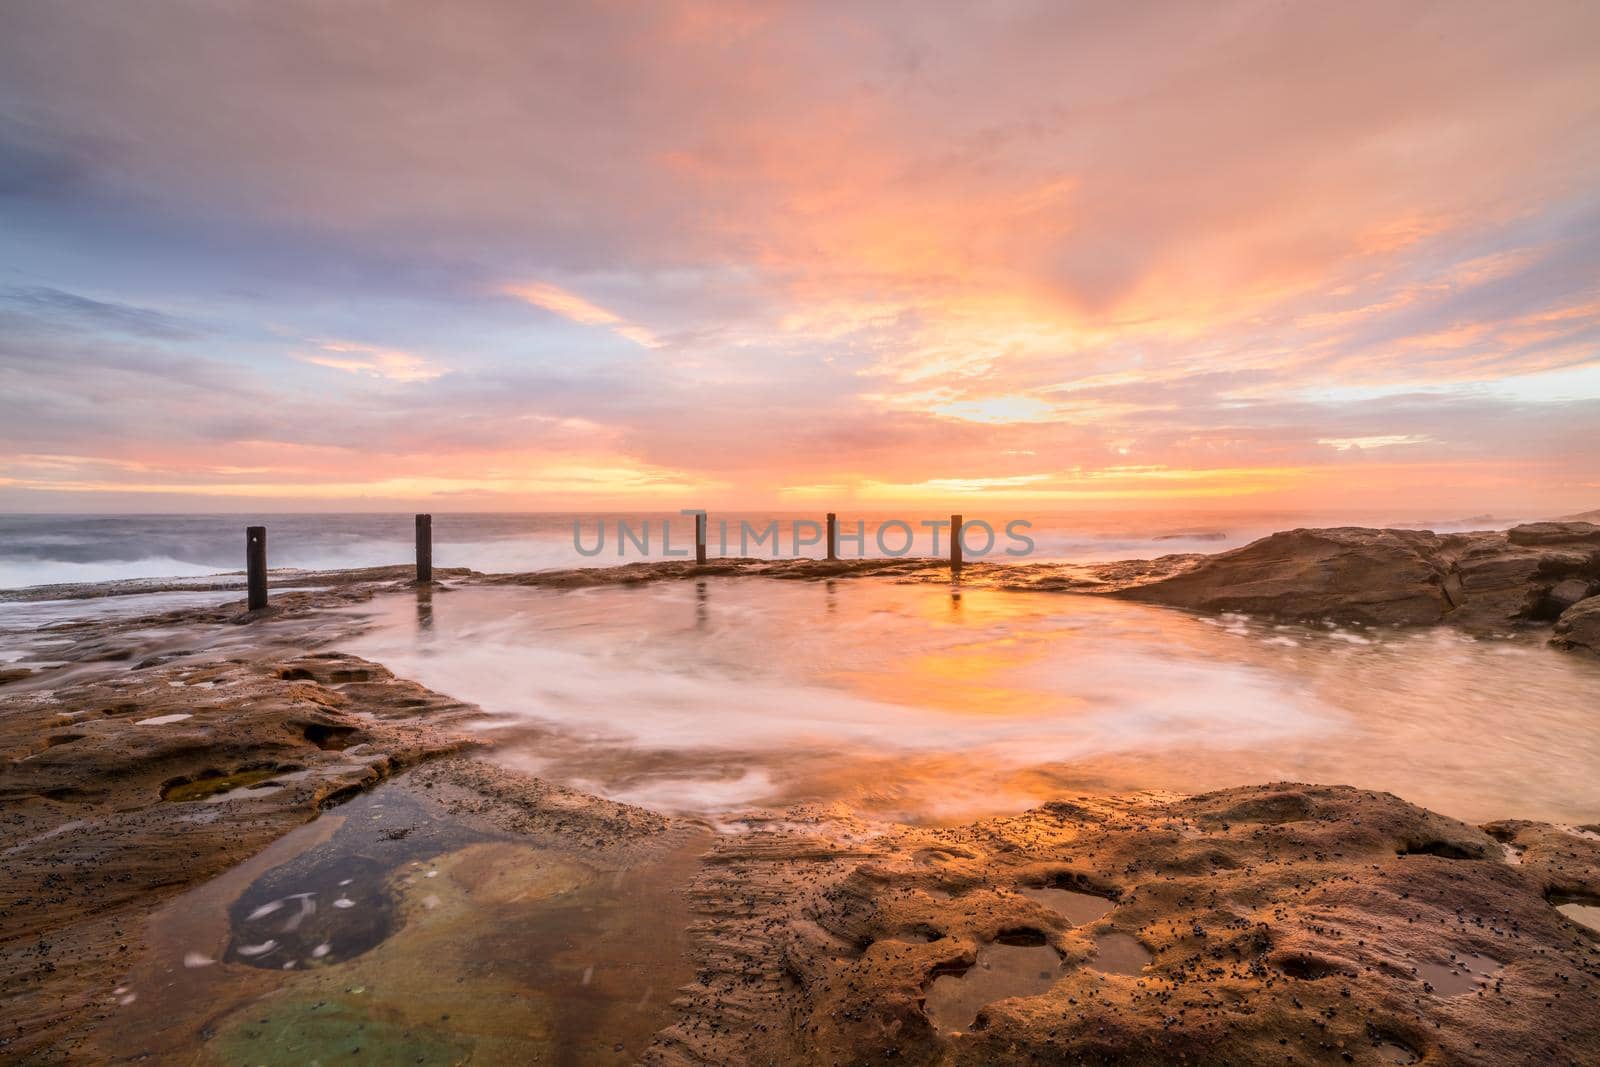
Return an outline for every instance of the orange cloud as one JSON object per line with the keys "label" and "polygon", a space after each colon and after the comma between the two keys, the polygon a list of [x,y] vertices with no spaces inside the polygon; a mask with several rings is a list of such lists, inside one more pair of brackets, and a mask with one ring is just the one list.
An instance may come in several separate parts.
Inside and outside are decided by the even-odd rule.
{"label": "orange cloud", "polygon": [[576,294],[550,284],[534,282],[503,286],[502,292],[581,324],[608,327],[621,336],[643,347],[654,348],[662,347],[664,343],[649,329],[626,321],[620,316]]}
{"label": "orange cloud", "polygon": [[[1460,0],[1439,21],[1380,4],[1112,6],[1086,15],[1079,5],[881,7],[664,2],[659,5],[586,5],[552,16],[542,5],[488,4],[466,21],[438,4],[395,11],[374,54],[368,17],[345,4],[243,12],[218,4],[154,16],[128,5],[35,5],[1,48],[0,85],[19,114],[51,116],[38,149],[96,177],[15,201],[51,254],[2,263],[26,289],[0,291],[0,444],[17,455],[87,458],[9,464],[11,485],[274,486],[274,493],[471,493],[559,508],[563,495],[645,502],[712,488],[742,502],[1011,496],[1039,500],[1437,500],[1464,491],[1575,492],[1592,482],[1600,230],[1592,53],[1600,7],[1553,4],[1508,18],[1503,4]],[[293,359],[339,372],[298,393],[275,381],[260,336],[338,338],[368,314],[392,337],[449,337],[469,361],[337,339],[305,343]],[[669,359],[572,358],[576,326],[672,354]],[[152,227],[95,225],[114,204],[138,204],[183,241],[117,236]],[[255,76],[352,50],[364,58],[300,80]],[[122,131],[116,168],[80,154],[107,129]],[[206,419],[245,394],[251,420]],[[548,62],[528,64],[526,41],[549,48]]]}
{"label": "orange cloud", "polygon": [[440,377],[446,372],[425,359],[409,352],[344,341],[326,341],[318,344],[318,351],[313,353],[297,353],[293,356],[301,362],[357,374],[362,374],[399,382],[429,381]]}

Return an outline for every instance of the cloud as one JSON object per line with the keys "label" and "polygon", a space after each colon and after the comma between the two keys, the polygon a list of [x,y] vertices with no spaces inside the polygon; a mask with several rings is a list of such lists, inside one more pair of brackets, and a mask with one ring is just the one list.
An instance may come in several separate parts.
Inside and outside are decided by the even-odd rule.
{"label": "cloud", "polygon": [[412,353],[343,341],[325,341],[318,343],[318,351],[313,353],[295,353],[294,358],[308,364],[405,383],[429,381],[439,378],[446,372],[423,358]]}
{"label": "cloud", "polygon": [[18,309],[45,320],[70,323],[80,328],[99,330],[164,341],[187,341],[202,335],[199,330],[181,319],[153,309],[121,303],[97,300],[71,292],[41,286],[14,288],[0,292],[0,299]]}
{"label": "cloud", "polygon": [[619,335],[644,347],[654,348],[662,346],[663,342],[646,328],[626,321],[620,316],[578,295],[547,283],[525,283],[505,286],[502,291],[517,298],[583,325],[607,326]]}
{"label": "cloud", "polygon": [[1369,451],[1376,449],[1425,443],[1431,439],[1427,435],[1415,434],[1400,434],[1396,435],[1377,435],[1361,437],[1337,438],[1319,438],[1317,444],[1331,447],[1341,452],[1353,450]]}
{"label": "cloud", "polygon": [[[0,43],[0,226],[5,226],[0,304],[0,447],[7,455],[116,456],[164,474],[111,467],[31,474],[97,486],[246,484],[450,487],[546,507],[590,483],[541,471],[673,471],[665,478],[593,480],[639,502],[713,483],[740,503],[876,493],[893,500],[1036,494],[1038,500],[1435,500],[1491,492],[1590,506],[1600,326],[1600,115],[1590,106],[1600,8],[1556,4],[1518,12],[1472,0],[1417,12],[1375,2],[1265,8],[1256,3],[948,6],[590,5],[571,9],[485,0],[462,8],[396,3],[380,23],[353,5],[18,6]],[[225,445],[232,474],[210,462]]]}

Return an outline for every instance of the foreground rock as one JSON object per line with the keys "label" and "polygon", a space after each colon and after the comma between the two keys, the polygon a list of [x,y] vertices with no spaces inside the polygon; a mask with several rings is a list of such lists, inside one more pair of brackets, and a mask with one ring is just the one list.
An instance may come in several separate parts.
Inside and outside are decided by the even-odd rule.
{"label": "foreground rock", "polygon": [[1582,1064],[1600,1062],[1600,940],[1553,906],[1570,898],[1600,900],[1600,837],[1527,822],[1490,827],[1503,839],[1383,795],[1347,788],[1280,785],[1230,790],[1189,799],[1083,798],[951,830],[899,828],[879,835],[828,812],[761,826],[717,845],[698,883],[702,980],[687,992],[685,1020],[661,1035],[647,1060],[656,1064],[852,1063],[1267,1064],[1303,1063]]}
{"label": "foreground rock", "polygon": [[[482,743],[462,730],[481,710],[394,676],[385,667],[329,649],[364,623],[341,609],[383,592],[408,590],[423,612],[444,588],[416,588],[399,568],[330,575],[324,588],[278,593],[268,611],[246,614],[237,601],[140,616],[123,613],[11,633],[32,655],[0,691],[0,1003],[0,1062],[29,1064],[198,1061],[296,1063],[349,1054],[348,1035],[365,1033],[373,1062],[411,1062],[424,1033],[443,1056],[476,1024],[489,1033],[508,1012],[473,983],[483,956],[449,957],[471,946],[515,955],[516,942],[479,918],[474,940],[454,919],[480,906],[509,907],[583,886],[583,917],[617,910],[618,884],[653,901],[639,915],[659,921],[671,905],[619,878],[675,854],[704,830],[451,755]],[[325,968],[295,989],[279,989],[282,973],[249,965],[227,929],[235,899],[309,849],[342,841],[361,823],[347,815],[371,804],[413,821],[355,842],[365,864],[389,850],[424,856],[436,844],[441,876],[423,892],[393,887],[393,909],[431,912],[439,892],[458,908],[339,967]],[[340,996],[340,974],[382,972],[397,1012],[450,973],[460,985],[455,1029],[436,1020],[367,1018],[346,1004],[347,1030],[317,1016]],[[642,1048],[661,1021],[629,1004],[623,1020],[593,998],[592,1016]],[[251,1008],[268,995],[284,1030],[262,1045]],[[333,1043],[303,1057],[294,1043],[309,1031]],[[365,913],[333,907],[305,926],[348,915],[368,930]],[[525,1047],[550,1051],[565,1038],[552,1031]],[[676,953],[672,940],[650,952]]]}
{"label": "foreground rock", "polygon": [[102,670],[92,657],[120,654],[130,635],[114,626],[87,631],[74,650],[86,660],[54,672],[63,676],[53,688],[13,688],[0,698],[0,996],[8,1006],[0,1046],[7,1058],[60,1049],[70,1033],[95,1018],[138,936],[139,917],[167,898],[240,862],[296,826],[408,765],[473,743],[453,727],[478,710],[398,678],[378,665],[330,652],[282,656],[268,650],[224,656],[199,652],[153,656],[129,669],[116,659]]}
{"label": "foreground rock", "polygon": [[[703,828],[453,756],[476,709],[325,647],[355,622],[308,593],[243,626],[234,608],[73,628],[63,665],[5,687],[0,703],[0,995],[0,1058],[8,1062],[326,1062],[360,1047],[371,1062],[520,1062],[785,1063],[1590,1063],[1600,1056],[1600,963],[1595,936],[1555,907],[1600,902],[1600,835],[1521,821],[1476,829],[1382,795],[1338,787],[1272,786],[1188,798],[1076,798],[1018,816],[945,829],[870,824],[838,811],[791,811],[710,843]],[[350,854],[380,869],[390,903],[347,956],[335,903],[288,936],[287,904],[309,884],[336,898],[336,864]],[[1377,574],[1432,535],[1334,543],[1328,565],[1345,567],[1360,547]],[[540,972],[539,963],[565,951],[591,962],[606,947],[599,988],[574,996],[572,972]],[[1130,582],[1177,579],[1204,562],[1177,557],[1116,572]],[[687,984],[679,1000],[645,999],[621,975],[648,973]],[[690,924],[677,889],[693,883],[695,968],[681,967],[676,937]],[[1574,540],[1539,529],[1516,552],[1570,551]],[[1565,634],[1587,634],[1591,597],[1567,609]],[[927,563],[894,564],[904,580],[937,580]]]}
{"label": "foreground rock", "polygon": [[1492,631],[1530,624],[1547,624],[1600,588],[1600,526],[1578,522],[1528,524],[1503,532],[1439,535],[1423,531],[1346,528],[1281,532],[1238,549],[1198,559],[1184,571],[1115,591],[1131,599],[1208,611],[1233,611],[1297,620],[1329,620],[1370,625],[1418,625],[1447,621],[1473,629]]}
{"label": "foreground rock", "polygon": [[[1191,798],[1083,798],[951,830],[871,825],[834,811],[792,812],[716,842],[695,874],[699,974],[645,1058],[654,1063],[1379,1063],[1600,1063],[1596,937],[1554,907],[1600,902],[1600,837],[1589,831],[1518,822],[1474,829],[1378,793],[1278,785]],[[0,1060],[28,1063],[183,1060],[202,1041],[221,1062],[257,1062],[265,1041],[293,1061],[308,1030],[330,1055],[359,1032],[374,1063],[422,1053],[444,1062],[567,1056],[622,1015],[562,1031],[557,1008],[530,1022],[524,985],[479,992],[487,957],[506,970],[532,955],[501,945],[538,907],[602,888],[642,864],[673,868],[683,847],[700,848],[697,828],[448,755],[470,743],[459,730],[478,710],[326,648],[349,623],[321,613],[377,586],[292,594],[246,626],[235,605],[131,622],[67,627],[63,665],[13,678],[0,697]],[[1215,558],[1187,556],[1106,568],[972,567],[967,581],[1113,591],[1191,607],[1379,622],[1447,620],[1490,627],[1533,624],[1561,607],[1558,640],[1596,648],[1595,527],[1542,524],[1501,534],[1445,536],[1388,531],[1294,531]],[[422,767],[388,784],[417,816],[373,847],[415,847],[446,820],[482,836],[438,855],[436,887],[394,876],[401,925],[367,953],[289,979],[245,963],[224,926],[204,970],[190,977],[150,932],[186,919],[193,893],[211,886],[215,914],[254,914],[246,896],[278,871],[274,841],[343,819],[317,815],[416,763]],[[705,572],[805,578],[874,573],[910,581],[949,581],[928,561],[770,566],[739,560]],[[670,937],[682,923],[657,885],[643,911]],[[442,980],[457,987],[447,1018],[415,1015]],[[703,572],[677,563],[631,570],[622,580],[667,580]],[[647,1031],[588,1051],[614,1059]],[[148,991],[171,986],[190,999],[160,1002]],[[470,909],[493,907],[506,937]],[[609,580],[573,571],[555,584]]]}

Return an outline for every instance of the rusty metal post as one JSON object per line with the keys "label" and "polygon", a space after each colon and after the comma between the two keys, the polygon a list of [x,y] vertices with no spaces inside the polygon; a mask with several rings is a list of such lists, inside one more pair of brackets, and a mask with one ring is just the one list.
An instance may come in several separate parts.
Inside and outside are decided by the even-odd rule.
{"label": "rusty metal post", "polygon": [[962,515],[951,515],[951,531],[950,564],[952,572],[958,572],[962,566],[962,544],[961,537]]}
{"label": "rusty metal post", "polygon": [[416,570],[416,580],[420,583],[428,583],[432,581],[432,551],[431,514],[416,514],[415,519]]}
{"label": "rusty metal post", "polygon": [[265,608],[268,602],[266,542],[266,526],[252,526],[247,528],[247,609],[253,611]]}
{"label": "rusty metal post", "polygon": [[826,560],[831,561],[837,560],[837,518],[835,513],[826,513]]}
{"label": "rusty metal post", "polygon": [[700,513],[695,516],[695,532],[696,550],[695,555],[697,565],[704,565],[707,561],[707,549],[706,544],[708,517],[705,513]]}

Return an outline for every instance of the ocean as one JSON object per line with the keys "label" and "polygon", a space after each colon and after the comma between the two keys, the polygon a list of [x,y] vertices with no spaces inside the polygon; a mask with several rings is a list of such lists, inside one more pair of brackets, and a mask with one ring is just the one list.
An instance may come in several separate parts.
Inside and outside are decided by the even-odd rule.
{"label": "ocean", "polygon": [[[257,523],[268,526],[269,567],[320,570],[408,563],[413,560],[414,519],[410,513],[0,515],[0,589],[132,579],[187,578],[240,571],[244,564],[244,527]],[[1150,557],[1179,552],[1216,552],[1239,546],[1275,530],[1328,525],[1400,525],[1444,530],[1502,528],[1521,519],[1489,516],[1450,518],[1329,511],[1212,511],[980,512],[973,507],[964,519],[987,521],[997,534],[991,559],[1089,562]],[[661,524],[670,523],[670,547],[675,554],[693,543],[692,519],[676,512],[434,513],[434,565],[498,573],[612,564],[662,557]],[[710,555],[739,555],[741,523],[749,523],[746,555],[821,556],[821,512],[732,512],[708,516]],[[940,530],[937,552],[925,523],[949,518],[925,511],[838,513],[842,538],[853,535],[861,522],[862,546],[844,540],[841,556],[896,554],[910,533],[909,555],[944,555],[948,533]],[[1006,536],[1007,525],[1020,520],[1030,525],[1014,528],[1033,542],[1027,556],[1005,555],[1023,544]],[[986,535],[978,528],[969,530],[967,559],[976,558]],[[755,545],[752,537],[776,523],[777,537]],[[636,539],[647,525],[650,531],[649,553],[640,551]],[[909,528],[885,530],[883,547],[876,536],[895,519]],[[627,523],[635,538],[618,538],[618,522]],[[595,547],[603,523],[605,540],[598,554],[584,554]],[[730,535],[725,549],[720,535],[725,522]]]}

